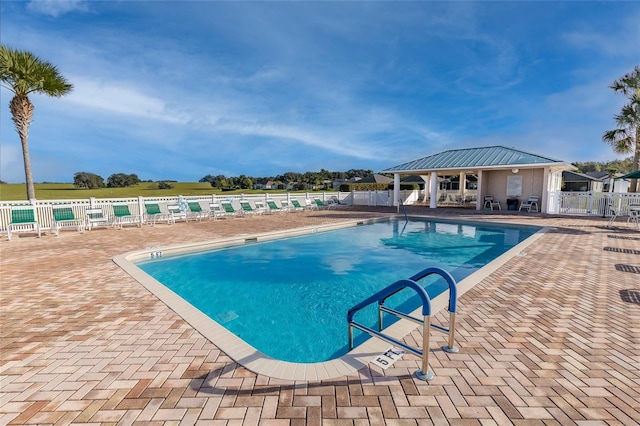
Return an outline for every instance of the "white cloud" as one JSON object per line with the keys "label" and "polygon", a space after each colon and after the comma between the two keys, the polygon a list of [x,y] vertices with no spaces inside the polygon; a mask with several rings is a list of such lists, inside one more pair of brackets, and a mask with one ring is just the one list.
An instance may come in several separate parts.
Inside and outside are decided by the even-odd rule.
{"label": "white cloud", "polygon": [[248,122],[224,120],[218,123],[217,128],[221,130],[232,132],[240,134],[264,137],[270,137],[295,141],[310,146],[322,149],[329,152],[346,155],[357,158],[370,159],[376,158],[374,154],[367,148],[351,142],[346,141],[345,138],[336,138],[335,135],[324,136],[318,133],[294,126],[271,124],[261,124]]}
{"label": "white cloud", "polygon": [[26,5],[29,11],[49,15],[55,18],[62,15],[73,12],[84,12],[88,11],[88,6],[85,0],[33,0]]}
{"label": "white cloud", "polygon": [[103,83],[76,76],[68,79],[74,83],[74,89],[65,99],[71,103],[105,112],[132,117],[143,118],[177,124],[185,124],[191,119],[183,113],[171,111],[163,100],[144,94],[132,84],[128,85],[122,82],[112,83]]}

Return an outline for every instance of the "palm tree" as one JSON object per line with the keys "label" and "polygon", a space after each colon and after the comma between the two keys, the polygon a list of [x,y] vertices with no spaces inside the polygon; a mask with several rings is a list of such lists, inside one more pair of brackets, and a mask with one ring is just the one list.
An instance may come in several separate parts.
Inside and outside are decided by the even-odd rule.
{"label": "palm tree", "polygon": [[9,106],[15,126],[20,138],[22,147],[28,200],[35,200],[35,194],[28,145],[28,134],[34,111],[34,106],[29,99],[28,95],[32,93],[42,93],[49,96],[60,97],[70,92],[73,88],[52,64],[41,60],[30,52],[17,50],[0,44],[0,80],[6,88],[13,92],[14,96],[10,102]]}
{"label": "palm tree", "polygon": [[[607,131],[602,136],[603,141],[612,145],[614,152],[621,154],[626,154],[633,153],[633,170],[640,170],[640,66],[635,66],[634,71],[615,81],[610,87],[617,93],[621,93],[629,98],[629,102],[623,106],[619,114],[614,116],[617,127],[616,129]],[[632,192],[638,192],[638,179],[633,179],[630,186]]]}

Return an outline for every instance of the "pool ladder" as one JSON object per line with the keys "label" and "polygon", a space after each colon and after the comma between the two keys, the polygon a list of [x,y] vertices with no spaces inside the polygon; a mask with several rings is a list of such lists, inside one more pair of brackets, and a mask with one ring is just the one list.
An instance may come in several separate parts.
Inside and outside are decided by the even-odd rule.
{"label": "pool ladder", "polygon": [[[455,317],[457,297],[457,289],[455,280],[448,272],[436,267],[430,267],[407,279],[401,280],[392,284],[349,309],[347,316],[349,331],[349,350],[353,350],[354,336],[354,327],[372,336],[402,348],[422,359],[421,369],[416,372],[417,377],[422,380],[431,380],[434,376],[433,372],[429,371],[429,351],[430,331],[431,327],[448,334],[448,345],[441,347],[445,351],[451,353],[457,353],[458,349],[455,345],[454,339],[455,329]],[[448,306],[449,316],[449,327],[446,328],[436,324],[431,324],[431,301],[425,289],[417,282],[422,279],[433,274],[439,275],[446,280],[449,286],[449,302]],[[383,327],[383,316],[384,312],[422,325],[423,342],[421,350],[407,345],[399,340],[382,333]],[[417,318],[385,306],[386,299],[407,288],[413,289],[421,300],[422,304],[422,313],[423,319]],[[378,331],[354,321],[354,316],[358,311],[374,302],[378,302]]]}

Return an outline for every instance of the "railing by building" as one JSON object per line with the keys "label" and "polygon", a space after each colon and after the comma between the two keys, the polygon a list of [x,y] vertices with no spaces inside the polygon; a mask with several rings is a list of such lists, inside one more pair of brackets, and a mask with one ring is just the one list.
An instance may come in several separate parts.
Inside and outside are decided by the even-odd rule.
{"label": "railing by building", "polygon": [[619,193],[597,192],[556,192],[550,194],[550,199],[554,208],[549,213],[568,215],[606,216],[610,214],[610,207],[621,215],[626,215],[630,205],[640,205],[640,193]]}

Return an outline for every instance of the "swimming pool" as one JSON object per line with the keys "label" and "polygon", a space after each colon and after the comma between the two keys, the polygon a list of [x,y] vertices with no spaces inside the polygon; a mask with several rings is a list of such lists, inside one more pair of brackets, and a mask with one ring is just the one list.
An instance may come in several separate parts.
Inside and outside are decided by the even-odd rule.
{"label": "swimming pool", "polygon": [[[460,281],[537,232],[540,228],[461,223],[429,220],[384,220],[366,225],[263,242],[249,237],[232,247],[220,247],[191,254],[165,255],[161,258],[138,260],[136,265],[197,309],[261,352],[276,359],[300,363],[320,362],[340,357],[347,352],[346,313],[349,308],[387,285],[410,276],[426,267],[435,266],[445,269]],[[448,287],[444,281],[426,281],[427,291],[433,299]],[[410,310],[418,306],[415,300],[398,297],[394,304]],[[373,323],[375,316],[371,310],[367,321]],[[365,335],[360,335],[357,343],[364,341]]]}

